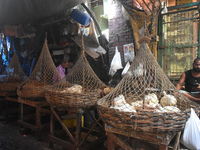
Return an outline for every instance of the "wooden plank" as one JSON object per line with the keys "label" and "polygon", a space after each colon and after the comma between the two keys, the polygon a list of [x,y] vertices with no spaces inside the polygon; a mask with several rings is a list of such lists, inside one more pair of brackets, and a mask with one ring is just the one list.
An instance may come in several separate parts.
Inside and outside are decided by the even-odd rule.
{"label": "wooden plank", "polygon": [[113,128],[110,126],[105,125],[105,131],[118,134],[126,136],[135,138],[148,141],[149,142],[160,145],[160,144],[169,145],[169,144],[176,134],[175,132],[161,133],[155,133],[139,132],[134,130],[130,131],[126,131],[114,128]]}
{"label": "wooden plank", "polygon": [[[112,137],[107,134],[107,149],[110,150],[115,150],[115,146],[116,144],[112,138]],[[108,133],[108,132],[107,131],[107,133]]]}
{"label": "wooden plank", "polygon": [[39,111],[42,113],[46,114],[50,114],[51,113],[50,109],[43,108],[39,107],[38,110]]}
{"label": "wooden plank", "polygon": [[180,140],[181,132],[178,132],[176,136],[175,144],[173,148],[173,150],[177,150],[180,145]]}
{"label": "wooden plank", "polygon": [[25,122],[21,120],[18,120],[18,123],[24,127],[28,128],[34,131],[38,131],[39,128],[35,126]]}
{"label": "wooden plank", "polygon": [[[133,148],[132,148],[125,143],[119,138],[115,135],[110,132],[107,132],[108,139],[112,140],[111,139],[113,140],[111,141],[113,141],[118,145],[125,149],[126,150],[133,150]],[[111,149],[113,149],[113,146],[110,145],[114,143],[109,143]]]}
{"label": "wooden plank", "polygon": [[49,106],[49,103],[46,101],[35,101],[28,99],[23,99],[20,97],[18,97],[18,102],[28,105],[29,105],[33,107],[45,106]]}
{"label": "wooden plank", "polygon": [[168,146],[163,144],[160,144],[159,146],[159,150],[167,150],[168,148]]}
{"label": "wooden plank", "polygon": [[39,127],[41,126],[41,114],[39,110],[38,111],[38,107],[36,107],[36,117],[35,118],[36,126]]}
{"label": "wooden plank", "polygon": [[17,93],[15,92],[0,92],[0,96],[17,96]]}
{"label": "wooden plank", "polygon": [[97,120],[96,120],[95,124],[94,124],[85,136],[80,143],[79,147],[80,146],[81,146],[90,134],[93,130],[94,128],[94,126],[95,128],[97,124],[100,120],[100,118]]}
{"label": "wooden plank", "polygon": [[20,118],[23,122],[24,111],[24,108],[23,103],[20,103]]}
{"label": "wooden plank", "polygon": [[62,126],[64,130],[70,138],[74,144],[76,143],[75,139],[72,135],[68,129],[62,121],[54,109],[51,107],[51,110],[56,118],[59,122],[61,126]]}
{"label": "wooden plank", "polygon": [[20,102],[20,103],[28,105],[33,107],[37,107],[37,104],[39,104],[35,101],[26,100],[19,97],[18,98],[18,102]]}
{"label": "wooden plank", "polygon": [[48,135],[48,138],[50,142],[54,143],[63,147],[63,148],[70,149],[72,150],[76,148],[73,144],[70,143],[56,137],[52,135]]}
{"label": "wooden plank", "polygon": [[6,99],[7,101],[18,102],[18,98],[14,97],[12,97],[6,96]]}
{"label": "wooden plank", "polygon": [[75,144],[77,147],[80,143],[81,136],[81,132],[82,118],[82,113],[81,112],[77,112],[76,115],[76,131],[75,140]]}
{"label": "wooden plank", "polygon": [[75,119],[76,117],[76,113],[72,113],[74,114],[68,114],[60,117],[63,119]]}

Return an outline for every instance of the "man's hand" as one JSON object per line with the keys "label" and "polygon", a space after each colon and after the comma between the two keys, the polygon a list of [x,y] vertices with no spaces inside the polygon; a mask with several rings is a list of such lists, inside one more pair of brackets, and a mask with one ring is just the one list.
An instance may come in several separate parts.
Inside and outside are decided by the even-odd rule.
{"label": "man's hand", "polygon": [[198,83],[197,87],[193,87],[192,89],[196,91],[200,91],[200,85]]}

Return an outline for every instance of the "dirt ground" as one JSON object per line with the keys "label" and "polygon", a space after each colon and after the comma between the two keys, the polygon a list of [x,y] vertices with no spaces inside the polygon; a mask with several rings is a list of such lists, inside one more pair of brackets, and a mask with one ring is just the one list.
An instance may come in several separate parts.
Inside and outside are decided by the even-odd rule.
{"label": "dirt ground", "polygon": [[19,133],[20,129],[19,125],[15,124],[5,124],[1,122],[0,123],[0,150],[50,150],[48,147],[48,143],[45,141],[37,141],[33,134],[21,134]]}

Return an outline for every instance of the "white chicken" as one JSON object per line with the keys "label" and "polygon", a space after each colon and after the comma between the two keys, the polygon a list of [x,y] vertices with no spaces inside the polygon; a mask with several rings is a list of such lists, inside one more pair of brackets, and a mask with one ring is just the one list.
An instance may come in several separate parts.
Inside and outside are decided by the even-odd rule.
{"label": "white chicken", "polygon": [[118,109],[116,110],[127,112],[136,112],[135,108],[126,102],[124,97],[121,93],[120,95],[114,98],[113,103],[114,103],[113,106],[109,107],[111,108]]}
{"label": "white chicken", "polygon": [[180,109],[174,106],[168,106],[164,107],[164,112],[174,112],[179,113],[180,111]]}
{"label": "white chicken", "polygon": [[132,101],[131,106],[136,107],[141,107],[143,105],[143,101],[136,101],[134,102],[133,103]]}
{"label": "white chicken", "polygon": [[122,94],[118,95],[118,96],[114,98],[113,103],[114,106],[120,106],[118,107],[125,105],[123,104],[127,104],[126,103],[124,96]]}
{"label": "white chicken", "polygon": [[165,90],[163,93],[165,95],[161,98],[160,102],[161,106],[165,107],[166,106],[176,106],[177,101],[176,98],[172,95],[166,94]]}
{"label": "white chicken", "polygon": [[71,86],[73,87],[67,88],[67,92],[72,93],[81,93],[82,91],[82,86],[81,85],[75,84],[76,85]]}
{"label": "white chicken", "polygon": [[145,95],[144,100],[145,105],[146,104],[150,104],[153,103],[158,104],[159,102],[159,101],[156,94],[152,93],[151,94]]}

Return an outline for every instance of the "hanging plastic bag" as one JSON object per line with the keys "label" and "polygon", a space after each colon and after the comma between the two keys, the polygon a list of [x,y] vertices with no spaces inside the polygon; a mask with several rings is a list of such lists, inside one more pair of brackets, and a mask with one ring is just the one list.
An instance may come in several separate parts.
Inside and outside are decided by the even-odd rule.
{"label": "hanging plastic bag", "polygon": [[126,64],[126,65],[123,70],[121,74],[123,76],[124,76],[130,67],[130,65],[129,60]]}
{"label": "hanging plastic bag", "polygon": [[200,141],[199,143],[200,135],[200,121],[198,117],[192,107],[191,109],[191,113],[190,117],[186,123],[186,125],[181,139],[181,143],[188,148],[194,150],[200,150]]}
{"label": "hanging plastic bag", "polygon": [[109,71],[109,75],[113,76],[117,71],[118,69],[122,69],[123,67],[122,66],[120,52],[118,52],[118,48],[116,46],[115,53],[115,54],[111,62],[111,66]]}

